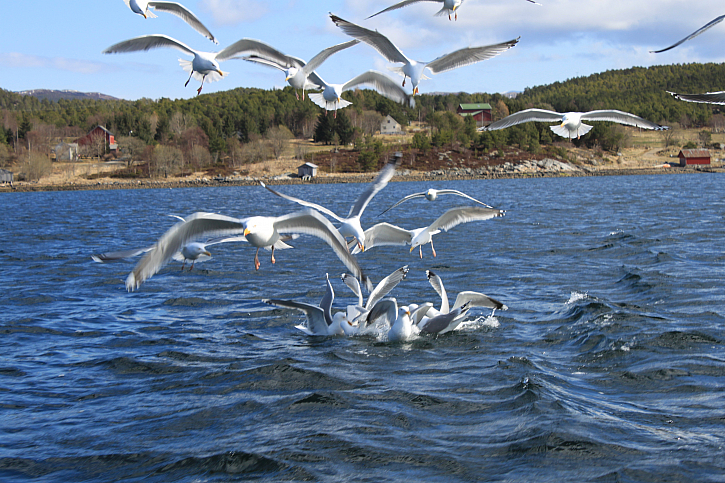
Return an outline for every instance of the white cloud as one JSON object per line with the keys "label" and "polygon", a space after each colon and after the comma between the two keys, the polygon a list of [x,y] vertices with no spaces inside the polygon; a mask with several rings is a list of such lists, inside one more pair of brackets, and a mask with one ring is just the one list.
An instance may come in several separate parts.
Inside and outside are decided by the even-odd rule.
{"label": "white cloud", "polygon": [[83,74],[96,74],[116,70],[107,64],[93,61],[67,58],[61,57],[48,57],[12,52],[11,53],[0,53],[0,64],[7,67],[16,69],[39,68],[54,69]]}
{"label": "white cloud", "polygon": [[234,25],[245,22],[250,22],[256,20],[264,15],[267,11],[266,3],[255,0],[204,0],[200,5],[202,9],[210,13],[213,17],[216,23],[220,25]]}

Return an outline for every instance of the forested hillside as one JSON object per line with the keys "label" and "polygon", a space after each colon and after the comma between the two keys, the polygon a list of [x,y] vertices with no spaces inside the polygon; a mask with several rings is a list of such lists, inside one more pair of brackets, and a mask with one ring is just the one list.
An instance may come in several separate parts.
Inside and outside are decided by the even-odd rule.
{"label": "forested hillside", "polygon": [[[694,92],[725,90],[725,64],[686,64],[616,70],[527,89],[513,100],[500,94],[466,93],[416,96],[416,106],[412,108],[395,103],[370,90],[348,91],[342,96],[354,104],[338,113],[336,120],[326,119],[321,133],[314,130],[323,111],[307,99],[298,101],[291,87],[280,90],[241,88],[180,100],[65,100],[51,101],[0,90],[0,163],[5,164],[12,155],[17,162],[23,154],[23,149],[49,152],[50,147],[61,140],[79,136],[100,124],[112,131],[125,151],[140,153],[147,148],[144,156],[149,157],[157,145],[180,150],[175,156],[183,160],[195,148],[198,165],[220,157],[245,160],[267,155],[259,146],[259,141],[281,135],[309,138],[315,136],[319,142],[348,141],[375,132],[383,116],[390,114],[404,126],[413,120],[428,121],[439,136],[434,144],[457,139],[487,147],[508,143],[540,145],[552,142],[552,136],[546,125],[524,125],[493,133],[483,133],[477,140],[469,125],[465,136],[458,136],[465,126],[459,117],[444,114],[454,112],[459,103],[488,102],[493,106],[494,119],[525,108],[538,107],[560,111],[604,109],[621,109],[662,124],[689,126],[705,126],[713,116],[713,106],[683,102],[673,98],[665,91]],[[607,128],[598,126],[581,140],[588,144],[601,144]]]}

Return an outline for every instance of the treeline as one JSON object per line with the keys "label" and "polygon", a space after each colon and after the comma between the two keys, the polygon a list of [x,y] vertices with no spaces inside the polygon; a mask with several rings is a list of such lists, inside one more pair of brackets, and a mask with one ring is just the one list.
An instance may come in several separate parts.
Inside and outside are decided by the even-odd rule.
{"label": "treeline", "polygon": [[[208,159],[199,154],[198,146],[209,152],[211,160],[238,159],[240,150],[259,144],[260,140],[278,137],[280,128],[299,138],[315,138],[318,142],[347,144],[378,130],[383,116],[390,115],[404,127],[411,121],[427,121],[435,130],[428,140],[418,136],[418,143],[444,143],[457,140],[485,149],[505,144],[544,145],[554,140],[546,124],[532,123],[496,132],[478,134],[458,116],[451,115],[460,103],[488,103],[492,105],[494,119],[531,107],[551,109],[562,112],[617,108],[662,124],[689,127],[707,126],[719,112],[711,106],[678,101],[665,91],[695,93],[725,89],[725,64],[685,64],[616,70],[527,89],[513,99],[501,94],[465,93],[415,96],[416,106],[412,108],[391,101],[370,90],[349,91],[342,96],[354,104],[339,112],[337,118],[327,115],[308,99],[298,100],[291,86],[281,90],[241,88],[179,100],[65,100],[51,101],[0,90],[0,163],[5,163],[14,155],[17,161],[23,151],[46,150],[59,139],[83,135],[97,125],[103,125],[127,144],[135,143],[129,150],[142,151],[144,147],[171,146],[181,150],[181,158],[194,149],[196,158]],[[580,142],[609,149],[617,136],[616,127],[598,122],[595,128]],[[255,148],[258,157],[266,155]]]}

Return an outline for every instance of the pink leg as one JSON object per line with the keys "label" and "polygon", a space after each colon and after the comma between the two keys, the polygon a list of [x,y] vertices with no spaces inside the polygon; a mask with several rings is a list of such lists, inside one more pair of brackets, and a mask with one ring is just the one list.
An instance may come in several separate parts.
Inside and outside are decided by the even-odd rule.
{"label": "pink leg", "polygon": [[255,262],[255,270],[259,270],[260,266],[260,263],[258,257],[259,248],[258,247],[255,253],[254,264]]}
{"label": "pink leg", "polygon": [[422,253],[422,245],[419,245],[419,256],[421,260],[423,258]]}
{"label": "pink leg", "polygon": [[277,263],[276,262],[274,255],[275,248],[273,245],[271,255],[271,263],[273,264]]}
{"label": "pink leg", "polygon": [[181,270],[182,271],[184,270],[185,266],[186,259],[184,259]]}
{"label": "pink leg", "polygon": [[432,241],[431,239],[431,243],[432,253],[435,258],[437,256],[433,245]]}
{"label": "pink leg", "polygon": [[195,263],[195,260],[193,260],[190,268],[189,271],[192,271],[193,268]]}

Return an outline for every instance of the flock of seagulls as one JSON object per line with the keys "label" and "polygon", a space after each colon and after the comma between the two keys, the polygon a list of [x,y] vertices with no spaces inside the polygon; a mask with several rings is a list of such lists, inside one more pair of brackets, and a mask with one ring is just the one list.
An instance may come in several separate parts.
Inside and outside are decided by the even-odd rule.
{"label": "flock of seagulls", "polygon": [[[143,248],[108,252],[92,256],[93,261],[105,263],[143,255],[125,280],[127,291],[137,290],[172,260],[183,261],[182,271],[190,260],[192,270],[195,262],[211,258],[210,246],[233,242],[245,242],[255,248],[254,268],[260,270],[259,249],[270,250],[270,263],[276,263],[275,250],[289,249],[302,250],[321,249],[313,246],[312,240],[295,241],[305,235],[323,242],[348,270],[339,278],[353,293],[357,301],[338,311],[334,310],[335,293],[329,275],[325,274],[326,292],[318,305],[299,300],[263,299],[267,304],[302,311],[306,321],[296,327],[311,336],[354,336],[375,335],[391,341],[401,341],[423,334],[442,334],[454,330],[463,322],[472,307],[506,310],[504,304],[478,292],[461,292],[451,309],[441,278],[429,271],[425,274],[441,300],[439,310],[430,302],[399,306],[396,298],[388,296],[407,276],[409,269],[406,264],[375,284],[362,267],[357,255],[382,245],[410,245],[410,252],[432,241],[432,236],[463,223],[482,221],[505,216],[505,212],[494,208],[458,190],[430,190],[405,196],[395,205],[418,198],[435,201],[441,195],[452,195],[471,201],[474,206],[461,206],[448,209],[427,227],[410,230],[386,223],[379,223],[365,230],[361,219],[374,196],[385,188],[394,175],[400,163],[398,152],[364,188],[351,207],[346,217],[339,216],[325,207],[278,192],[260,182],[261,188],[290,202],[301,205],[302,209],[279,216],[254,216],[238,218],[220,214],[198,212],[184,218],[177,216],[178,222],[161,235],[154,244]],[[363,294],[365,289],[369,294],[365,303]]]}

